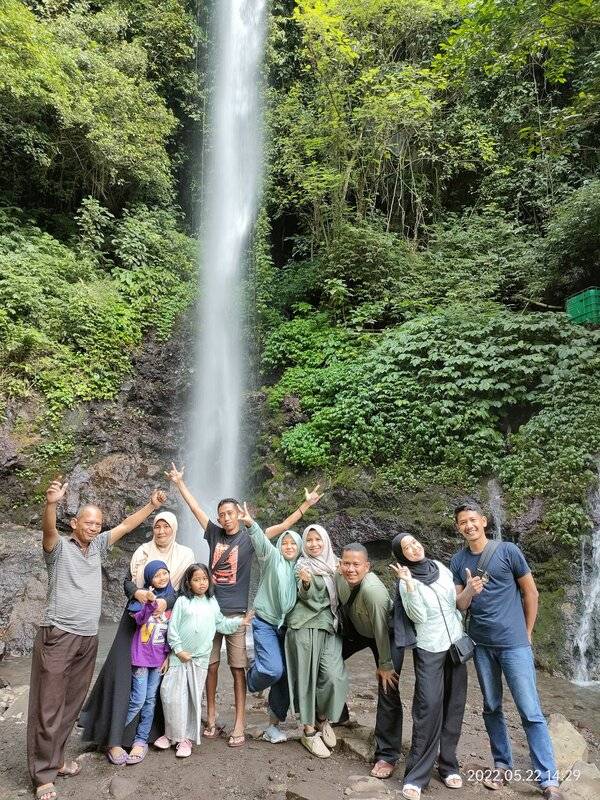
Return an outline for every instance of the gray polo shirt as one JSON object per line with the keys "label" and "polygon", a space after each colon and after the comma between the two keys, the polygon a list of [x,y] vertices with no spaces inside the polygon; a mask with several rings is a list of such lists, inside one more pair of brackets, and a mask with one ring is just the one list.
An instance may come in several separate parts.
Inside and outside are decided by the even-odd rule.
{"label": "gray polo shirt", "polygon": [[97,535],[90,543],[85,554],[80,545],[73,537],[61,537],[51,552],[44,551],[44,557],[48,573],[48,585],[46,606],[41,626],[54,626],[69,633],[84,636],[92,636],[97,634],[101,610],[102,588],[102,562],[111,546],[109,542],[111,531],[106,531]]}

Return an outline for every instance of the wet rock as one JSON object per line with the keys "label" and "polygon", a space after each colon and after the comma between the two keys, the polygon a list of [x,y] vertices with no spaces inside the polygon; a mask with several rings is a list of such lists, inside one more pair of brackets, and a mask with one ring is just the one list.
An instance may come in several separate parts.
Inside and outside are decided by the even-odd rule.
{"label": "wet rock", "polygon": [[302,410],[300,399],[296,396],[292,395],[286,395],[283,399],[282,404],[282,408],[284,415],[286,426],[292,426],[298,423],[307,421],[308,418]]}
{"label": "wet rock", "polygon": [[46,595],[47,576],[42,556],[41,534],[16,526],[0,525],[0,568],[3,578],[0,584],[0,638],[5,646],[6,654],[23,654],[30,651],[41,619]]}
{"label": "wet rock", "polygon": [[16,443],[7,429],[0,429],[0,475],[4,475],[8,473],[21,463]]}
{"label": "wet rock", "polygon": [[548,719],[548,726],[554,749],[556,760],[557,768],[562,774],[570,769],[575,762],[585,761],[587,756],[587,743],[585,739],[563,715],[558,713],[552,713]]}
{"label": "wet rock", "polygon": [[563,782],[560,787],[566,800],[597,800],[600,796],[600,771],[595,764],[588,764],[582,761],[578,761],[573,764],[570,774]]}

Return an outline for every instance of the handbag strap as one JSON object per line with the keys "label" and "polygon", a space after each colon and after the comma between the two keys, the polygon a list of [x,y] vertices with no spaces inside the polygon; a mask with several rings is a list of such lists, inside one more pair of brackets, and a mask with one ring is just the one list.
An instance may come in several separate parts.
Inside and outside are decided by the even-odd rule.
{"label": "handbag strap", "polygon": [[427,588],[429,588],[433,591],[436,596],[440,610],[444,623],[449,640],[451,645],[453,644],[452,640],[443,610],[440,597],[433,585],[431,585]]}

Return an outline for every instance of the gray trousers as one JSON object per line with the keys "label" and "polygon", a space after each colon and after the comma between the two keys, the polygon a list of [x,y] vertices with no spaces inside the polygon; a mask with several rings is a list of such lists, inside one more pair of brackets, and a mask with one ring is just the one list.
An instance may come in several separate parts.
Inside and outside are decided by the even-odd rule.
{"label": "gray trousers", "polygon": [[413,726],[411,748],[406,760],[404,783],[423,788],[429,783],[436,757],[438,761],[438,771],[442,779],[459,771],[456,751],[461,732],[467,691],[467,668],[465,664],[454,665],[448,652],[432,653],[416,647],[413,652],[415,679],[415,689],[412,708]]}

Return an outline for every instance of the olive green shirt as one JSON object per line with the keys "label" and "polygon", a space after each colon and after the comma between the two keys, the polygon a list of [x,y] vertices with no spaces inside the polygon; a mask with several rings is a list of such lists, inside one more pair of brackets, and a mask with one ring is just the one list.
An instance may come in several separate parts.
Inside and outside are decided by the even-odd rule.
{"label": "olive green shirt", "polygon": [[[368,572],[363,579],[353,602],[347,613],[358,634],[366,638],[375,640],[379,657],[379,668],[385,670],[393,670],[390,645],[390,622],[393,604],[387,589],[381,580],[373,572]],[[350,596],[351,588],[341,574],[336,574],[336,584],[340,604],[345,604]]]}
{"label": "olive green shirt", "polygon": [[308,590],[303,589],[302,581],[298,579],[298,599],[295,606],[288,614],[286,618],[286,624],[288,628],[296,629],[305,628],[314,628],[324,630],[330,633],[335,633],[333,613],[331,609],[330,598],[323,577],[313,575]]}

